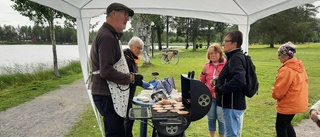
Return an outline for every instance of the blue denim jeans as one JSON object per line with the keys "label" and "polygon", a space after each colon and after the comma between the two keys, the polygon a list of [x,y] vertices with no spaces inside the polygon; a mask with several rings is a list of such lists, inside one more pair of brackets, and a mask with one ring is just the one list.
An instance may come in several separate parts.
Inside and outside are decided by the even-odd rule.
{"label": "blue denim jeans", "polygon": [[225,129],[224,118],[223,114],[222,107],[217,106],[216,103],[216,99],[212,99],[212,104],[210,109],[207,115],[208,119],[208,128],[210,132],[215,132],[216,130],[216,121],[218,121],[219,133],[219,135],[225,135]]}
{"label": "blue denim jeans", "polygon": [[223,108],[224,117],[225,119],[226,133],[226,137],[238,137],[239,132],[241,125],[241,117],[244,112],[244,110],[239,110]]}

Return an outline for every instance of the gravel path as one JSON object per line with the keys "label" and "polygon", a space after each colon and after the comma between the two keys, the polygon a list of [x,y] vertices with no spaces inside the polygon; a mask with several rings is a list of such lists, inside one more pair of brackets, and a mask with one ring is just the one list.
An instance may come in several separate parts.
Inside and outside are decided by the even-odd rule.
{"label": "gravel path", "polygon": [[320,128],[310,119],[305,119],[300,122],[298,126],[294,127],[296,132],[297,137],[319,137],[320,135]]}
{"label": "gravel path", "polygon": [[81,113],[90,102],[85,87],[83,79],[81,79],[69,85],[63,85],[60,89],[50,92],[38,97],[31,101],[22,104],[16,107],[11,108],[4,111],[0,112],[0,137],[63,137],[70,129],[74,123],[78,120]]}
{"label": "gravel path", "polygon": [[[33,100],[20,105],[9,109],[0,113],[0,137],[63,137],[70,129],[77,120],[79,120],[79,116],[85,108],[90,102],[85,87],[83,79],[81,79],[69,85],[64,85],[59,89],[40,96]],[[298,137],[318,137],[320,134],[320,129],[316,125],[316,124],[309,119],[307,119],[302,121],[299,125],[294,128]]]}

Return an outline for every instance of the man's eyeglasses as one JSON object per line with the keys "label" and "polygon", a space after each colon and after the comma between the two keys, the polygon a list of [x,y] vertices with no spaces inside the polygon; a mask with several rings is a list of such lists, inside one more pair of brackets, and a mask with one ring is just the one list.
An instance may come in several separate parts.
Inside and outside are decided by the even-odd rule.
{"label": "man's eyeglasses", "polygon": [[225,40],[224,39],[223,44],[228,42],[232,42],[232,40]]}
{"label": "man's eyeglasses", "polygon": [[130,15],[129,17],[129,12],[122,10],[118,10],[118,12],[121,12],[125,14],[123,14],[125,18],[129,18],[130,21],[131,17]]}

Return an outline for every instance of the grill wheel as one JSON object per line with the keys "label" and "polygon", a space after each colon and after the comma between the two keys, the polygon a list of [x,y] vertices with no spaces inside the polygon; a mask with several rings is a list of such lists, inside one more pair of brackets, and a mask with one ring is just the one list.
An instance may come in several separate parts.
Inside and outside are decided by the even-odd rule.
{"label": "grill wheel", "polygon": [[205,94],[201,94],[203,95],[199,96],[198,101],[199,105],[204,106],[208,106],[209,105],[211,100],[209,96]]}
{"label": "grill wheel", "polygon": [[166,126],[166,131],[167,133],[172,135],[177,133],[178,129],[178,126]]}

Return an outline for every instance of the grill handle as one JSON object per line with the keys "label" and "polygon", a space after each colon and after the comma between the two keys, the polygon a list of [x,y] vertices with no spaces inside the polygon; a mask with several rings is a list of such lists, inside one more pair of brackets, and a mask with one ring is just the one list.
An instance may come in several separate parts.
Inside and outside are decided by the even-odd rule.
{"label": "grill handle", "polygon": [[183,126],[187,124],[187,122],[185,120],[177,118],[167,118],[167,120],[166,121],[162,121],[158,123],[162,126],[182,126],[183,124]]}
{"label": "grill handle", "polygon": [[153,117],[152,120],[155,121],[167,121],[169,119],[166,117],[156,117],[158,118]]}

